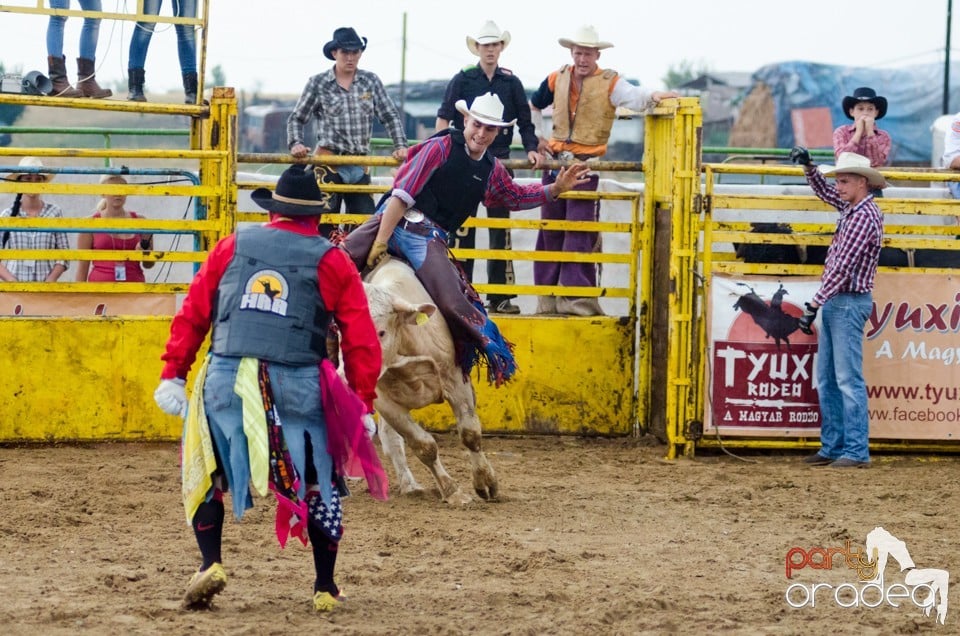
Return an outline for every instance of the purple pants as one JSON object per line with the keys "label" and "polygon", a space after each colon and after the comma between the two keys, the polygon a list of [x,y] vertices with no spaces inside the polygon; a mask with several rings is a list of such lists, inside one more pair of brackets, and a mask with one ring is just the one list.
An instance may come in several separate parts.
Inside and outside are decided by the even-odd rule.
{"label": "purple pants", "polygon": [[[593,263],[559,262],[546,262],[536,261],[534,265],[534,284],[539,285],[553,285],[594,287],[597,283],[597,265]],[[597,232],[540,230],[536,242],[536,251],[556,251],[592,253],[598,251],[600,236]],[[541,208],[541,220],[599,221],[599,200],[559,200],[544,204]],[[592,174],[587,182],[574,188],[578,191],[594,191],[598,190],[599,176]],[[545,171],[542,182],[545,186],[553,183],[557,176],[553,171]]]}

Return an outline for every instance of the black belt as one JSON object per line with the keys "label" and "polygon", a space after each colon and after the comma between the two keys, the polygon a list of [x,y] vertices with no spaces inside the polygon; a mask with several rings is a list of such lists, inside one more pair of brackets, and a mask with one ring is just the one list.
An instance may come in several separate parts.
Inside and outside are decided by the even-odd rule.
{"label": "black belt", "polygon": [[399,227],[411,233],[426,237],[432,237],[437,236],[446,240],[447,236],[446,230],[434,225],[421,222],[413,222],[403,218],[398,224]]}

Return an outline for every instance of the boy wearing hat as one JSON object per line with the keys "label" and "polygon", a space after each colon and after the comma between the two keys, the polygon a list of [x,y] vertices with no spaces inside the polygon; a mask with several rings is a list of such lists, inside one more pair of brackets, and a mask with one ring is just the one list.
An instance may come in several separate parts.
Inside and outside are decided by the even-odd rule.
{"label": "boy wearing hat", "polygon": [[[21,259],[0,261],[0,280],[10,282],[56,282],[68,267],[68,261],[60,259],[56,260],[29,260]],[[69,241],[66,233],[39,229],[20,231],[3,231],[0,241],[0,249],[69,249]],[[63,218],[63,213],[60,207],[42,200],[40,192],[26,193],[16,193],[12,206],[0,212],[0,217]],[[54,178],[53,172],[42,172],[43,165],[39,157],[22,157],[19,163],[20,171],[11,173],[8,179],[16,182],[33,183],[48,183]]]}
{"label": "boy wearing hat", "polygon": [[529,209],[555,199],[562,193],[586,181],[587,165],[578,164],[562,169],[552,185],[521,185],[515,182],[501,162],[489,153],[488,149],[503,128],[517,123],[504,118],[504,106],[496,95],[488,93],[475,98],[469,106],[465,100],[457,101],[456,108],[464,117],[463,130],[447,128],[414,147],[397,173],[392,189],[382,201],[376,215],[349,234],[343,244],[359,269],[374,267],[388,253],[403,257],[408,261],[446,321],[455,344],[457,360],[466,380],[475,364],[487,367],[488,380],[498,386],[510,379],[517,370],[511,346],[502,336],[496,324],[490,320],[470,282],[463,277],[460,269],[448,256],[447,240],[450,234],[456,232],[469,217],[475,215],[481,202],[487,207],[505,207],[512,210]]}
{"label": "boy wearing hat", "polygon": [[[551,73],[531,98],[532,114],[539,133],[541,152],[562,160],[585,160],[602,157],[605,153],[618,106],[641,111],[665,98],[680,96],[675,92],[648,92],[620,78],[617,71],[599,68],[598,61],[602,50],[613,47],[612,43],[601,40],[594,26],[584,26],[571,38],[559,38],[559,45],[570,50],[573,63]],[[594,287],[598,284],[596,263],[557,262],[538,261],[533,264],[535,285],[552,285]],[[535,247],[538,251],[595,252],[599,250],[600,234],[580,231],[540,230]],[[545,220],[594,221],[599,220],[599,200],[558,200],[549,202],[541,208],[541,218]],[[539,298],[537,312],[579,315],[603,315],[596,297],[551,297]],[[552,133],[550,139],[543,139],[541,110],[553,105]],[[597,191],[599,176],[593,175],[578,190]],[[555,177],[555,171],[546,171],[542,182],[548,186]]]}
{"label": "boy wearing hat", "polygon": [[843,112],[853,123],[840,126],[833,132],[833,145],[836,159],[844,152],[854,153],[867,157],[872,168],[887,165],[892,143],[889,134],[878,127],[876,122],[884,117],[887,111],[887,98],[877,95],[874,89],[867,87],[859,87],[849,96],[844,97],[842,104]]}
{"label": "boy wearing hat", "polygon": [[[381,351],[360,278],[346,254],[318,235],[317,222],[326,205],[312,172],[297,164],[283,172],[274,191],[261,187],[250,195],[257,204],[271,212],[268,224],[242,228],[217,243],[193,280],[181,308],[172,321],[160,382],[154,397],[159,407],[170,415],[183,415],[186,408],[185,379],[211,327],[210,352],[199,371],[185,425],[182,452],[184,505],[203,559],[183,598],[187,607],[206,608],[227,583],[220,549],[224,514],[223,491],[232,490],[233,511],[238,520],[252,504],[250,483],[262,497],[272,491],[277,496],[277,535],[282,547],[290,535],[312,545],[316,575],[312,600],[317,611],[331,611],[339,602],[340,591],[333,578],[341,529],[340,494],[334,480],[343,475],[344,448],[359,457],[374,496],[386,498],[386,481],[364,428],[373,435],[372,406],[381,365]],[[346,377],[356,396],[339,384],[326,350],[327,333],[335,321],[341,335]],[[329,392],[340,386],[347,398],[330,405]],[[355,418],[339,416],[352,408]]]}
{"label": "boy wearing hat", "polygon": [[[302,158],[310,154],[309,142],[303,138],[303,129],[312,117],[316,122],[317,145],[312,152],[316,155],[369,155],[374,118],[381,122],[394,143],[393,158],[401,162],[407,153],[407,141],[401,115],[376,74],[357,68],[367,44],[367,38],[361,38],[352,27],[340,27],[335,30],[332,39],[323,46],[323,53],[326,58],[335,62],[332,68],[310,78],[287,122],[288,146],[293,157]],[[319,183],[370,185],[368,168],[359,165],[333,166],[318,164],[316,170]],[[341,199],[349,213],[372,213],[375,207],[371,195],[363,193],[346,193],[332,198],[328,212],[339,212]]]}
{"label": "boy wearing hat", "polygon": [[[455,107],[456,102],[462,99],[469,103],[482,94],[491,93],[499,98],[504,107],[504,119],[516,120],[522,143],[531,167],[537,168],[542,160],[538,150],[538,140],[531,118],[529,103],[521,80],[508,69],[499,66],[499,57],[512,40],[509,31],[502,30],[492,21],[487,21],[474,36],[468,35],[465,40],[468,50],[478,58],[478,62],[465,67],[450,80],[437,114],[436,131],[452,127],[463,130],[463,117]],[[512,261],[487,260],[487,280],[494,284],[514,283],[515,279]],[[514,133],[513,126],[502,127],[487,151],[497,159],[509,159]],[[488,310],[494,313],[519,314],[521,309],[510,302],[514,295],[497,293],[488,295]],[[511,249],[509,230],[493,228],[489,230],[489,243],[491,250]],[[476,229],[464,229],[454,236],[453,247],[471,249],[475,247]],[[509,218],[509,210],[504,207],[487,209],[489,218]],[[472,280],[473,260],[467,260],[462,263],[468,278]],[[508,168],[508,172],[513,176],[513,171]]]}
{"label": "boy wearing hat", "polygon": [[[840,211],[837,227],[828,250],[820,285],[799,321],[800,330],[808,334],[813,334],[813,324],[819,311],[823,310],[818,339],[817,377],[821,417],[821,450],[803,459],[805,463],[816,466],[825,465],[836,468],[867,467],[869,463],[868,397],[862,368],[864,327],[873,307],[872,295],[883,235],[883,217],[870,190],[884,188],[887,184],[883,176],[871,166],[869,158],[853,153],[841,153],[835,166],[821,166],[818,171],[806,149],[798,146],[791,151],[791,161],[803,166],[808,183],[816,196]],[[836,186],[829,185],[824,178],[829,175],[835,175]]]}

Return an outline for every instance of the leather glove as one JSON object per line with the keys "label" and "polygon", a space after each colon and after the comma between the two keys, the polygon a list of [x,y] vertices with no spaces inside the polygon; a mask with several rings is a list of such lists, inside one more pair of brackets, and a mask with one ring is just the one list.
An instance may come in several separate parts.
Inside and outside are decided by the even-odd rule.
{"label": "leather glove", "polygon": [[817,313],[819,308],[811,306],[810,303],[805,303],[805,308],[803,314],[799,319],[799,327],[802,332],[811,336],[813,332],[811,327],[816,318]]}
{"label": "leather glove", "polygon": [[379,241],[375,241],[372,246],[368,255],[366,263],[368,268],[374,268],[387,253],[387,244]]}
{"label": "leather glove", "polygon": [[369,413],[363,416],[363,423],[368,439],[372,440],[374,436],[378,430],[376,421],[373,413]]}
{"label": "leather glove", "polygon": [[807,166],[812,164],[812,161],[809,152],[805,147],[799,146],[794,146],[789,155],[790,161],[794,164]]}
{"label": "leather glove", "polygon": [[183,416],[185,412],[187,403],[187,399],[185,391],[185,380],[180,378],[163,379],[155,391],[154,396],[155,401],[160,408],[166,413],[170,415]]}

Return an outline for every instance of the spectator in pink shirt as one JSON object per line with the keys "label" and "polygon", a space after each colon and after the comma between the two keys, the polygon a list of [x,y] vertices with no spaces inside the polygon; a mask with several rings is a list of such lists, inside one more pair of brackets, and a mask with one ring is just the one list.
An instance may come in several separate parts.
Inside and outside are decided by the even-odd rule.
{"label": "spectator in pink shirt", "polygon": [[883,118],[887,111],[887,99],[877,95],[873,88],[861,87],[855,90],[852,96],[845,96],[842,103],[843,111],[854,123],[837,127],[833,133],[834,156],[838,158],[842,152],[852,152],[869,158],[873,168],[886,166],[891,148],[891,139],[888,133],[878,128],[876,121]]}

